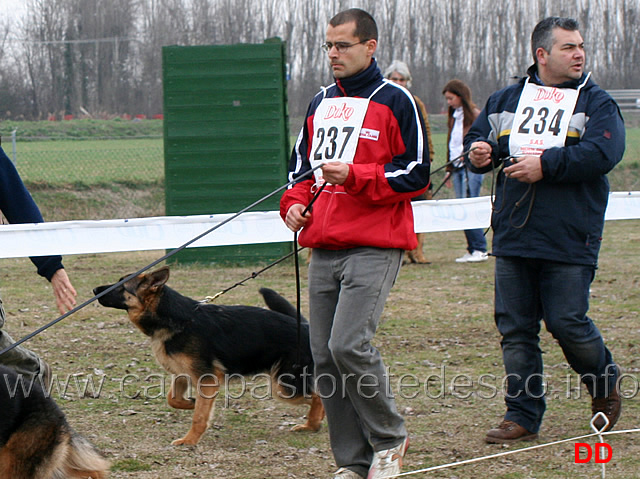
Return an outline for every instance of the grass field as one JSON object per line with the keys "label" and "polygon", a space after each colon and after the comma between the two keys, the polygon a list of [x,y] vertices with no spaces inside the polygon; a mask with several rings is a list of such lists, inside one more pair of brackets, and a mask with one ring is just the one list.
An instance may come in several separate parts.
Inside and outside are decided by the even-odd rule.
{"label": "grass field", "polygon": [[19,142],[16,164],[19,172],[27,183],[45,185],[52,187],[73,185],[80,189],[97,185],[105,186],[116,182],[124,184],[146,186],[150,184],[162,184],[164,179],[164,160],[162,139],[119,139],[74,141],[70,140],[33,142]]}
{"label": "grass field", "polygon": [[[334,468],[325,425],[318,434],[296,434],[289,432],[290,425],[301,422],[307,408],[288,406],[269,399],[253,399],[236,384],[219,401],[211,427],[197,447],[172,447],[169,442],[183,435],[190,425],[191,412],[171,410],[163,399],[169,379],[153,359],[147,338],[132,326],[124,313],[93,304],[28,342],[29,346],[51,362],[57,379],[54,395],[75,428],[93,440],[113,463],[112,478],[315,478],[329,477]],[[485,445],[482,441],[485,431],[499,422],[505,410],[499,390],[503,374],[498,338],[492,318],[493,260],[483,264],[456,264],[453,259],[465,249],[462,232],[429,234],[424,250],[432,265],[405,265],[391,294],[376,341],[390,370],[400,410],[405,417],[412,444],[405,461],[405,472],[515,450],[526,445],[503,447]],[[622,386],[626,400],[617,430],[640,428],[638,393],[640,337],[640,274],[638,270],[639,232],[636,221],[607,222],[599,272],[592,286],[591,313],[626,376]],[[560,445],[415,476],[445,478],[600,478],[600,464],[574,464],[574,440]],[[548,387],[548,409],[537,445],[589,434],[589,399],[555,343],[546,332],[542,336]],[[8,315],[6,328],[17,338],[55,318],[53,298],[44,280],[36,278],[33,266],[25,259],[2,260],[2,295]],[[113,281],[161,256],[161,252],[71,256],[64,260],[82,301],[91,297],[92,287]],[[257,267],[224,268],[173,265],[170,286],[199,300],[251,275]],[[280,265],[218,299],[218,303],[260,305],[257,289],[262,286],[274,288],[289,298],[296,298],[292,263]],[[640,437],[637,432],[606,437],[615,454],[607,467],[607,478],[636,478],[640,463]],[[252,383],[261,395],[265,384]],[[306,297],[303,293],[303,313],[307,311]],[[596,438],[578,441],[593,444]]]}

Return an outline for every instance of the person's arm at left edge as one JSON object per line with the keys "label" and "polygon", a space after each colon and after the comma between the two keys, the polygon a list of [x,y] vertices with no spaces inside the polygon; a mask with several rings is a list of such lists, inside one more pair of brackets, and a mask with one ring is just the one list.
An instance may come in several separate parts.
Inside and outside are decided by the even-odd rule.
{"label": "person's arm at left edge", "polygon": [[[0,209],[11,224],[40,223],[44,221],[40,211],[30,194],[27,190],[13,164],[0,147]],[[75,307],[77,294],[70,281],[62,263],[62,258],[58,255],[53,256],[35,256],[30,258],[36,267],[38,274],[50,281],[58,309],[61,314]]]}
{"label": "person's arm at left edge", "polygon": [[[345,191],[373,204],[390,204],[410,199],[426,191],[429,183],[430,159],[424,125],[421,116],[411,95],[404,92],[395,96],[385,110],[387,117],[381,119],[387,132],[388,145],[380,145],[381,148],[388,148],[390,161],[384,164],[368,163],[355,163],[348,165],[350,171],[343,184]],[[375,95],[371,101],[375,101]]]}

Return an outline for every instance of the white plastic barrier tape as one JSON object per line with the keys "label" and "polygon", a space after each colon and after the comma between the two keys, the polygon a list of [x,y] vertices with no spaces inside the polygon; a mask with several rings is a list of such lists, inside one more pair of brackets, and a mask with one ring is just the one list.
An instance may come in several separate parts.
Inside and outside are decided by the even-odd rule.
{"label": "white plastic barrier tape", "polygon": [[[70,221],[0,226],[0,258],[35,256],[58,254],[62,255],[169,249],[178,247],[233,215],[231,214],[181,216],[89,221]],[[416,232],[436,232],[489,227],[491,208],[489,196],[466,199],[419,201],[413,203]],[[245,213],[189,246],[198,247],[281,242],[292,241],[293,235],[283,223],[277,211]],[[611,193],[605,220],[640,219],[640,192]]]}

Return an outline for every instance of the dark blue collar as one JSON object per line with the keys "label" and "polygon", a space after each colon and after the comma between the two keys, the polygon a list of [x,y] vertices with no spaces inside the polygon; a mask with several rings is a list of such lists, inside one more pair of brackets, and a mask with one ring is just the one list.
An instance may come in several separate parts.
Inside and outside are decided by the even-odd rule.
{"label": "dark blue collar", "polygon": [[368,96],[368,94],[364,94],[372,85],[381,83],[383,76],[374,57],[371,62],[371,63],[367,69],[357,74],[347,78],[339,79],[335,79],[336,84],[343,95],[352,97],[359,96]]}
{"label": "dark blue collar", "polygon": [[[559,88],[570,88],[577,89],[585,81],[587,73],[583,73],[580,79],[576,80],[570,80],[557,85],[549,85]],[[530,66],[527,73],[533,82],[537,84],[542,86],[546,86],[539,77],[538,72],[537,64],[533,64],[535,65]]]}

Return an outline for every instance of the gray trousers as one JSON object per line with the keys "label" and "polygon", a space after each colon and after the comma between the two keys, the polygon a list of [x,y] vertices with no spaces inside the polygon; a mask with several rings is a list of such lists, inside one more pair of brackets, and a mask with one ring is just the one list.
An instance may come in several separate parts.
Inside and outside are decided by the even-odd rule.
{"label": "gray trousers", "polygon": [[407,435],[403,418],[398,412],[388,384],[389,378],[380,354],[371,344],[390,290],[399,272],[403,255],[403,250],[360,247],[335,251],[314,249],[309,269],[310,340],[315,364],[317,387],[326,411],[332,451],[338,467],[347,467],[366,477],[374,451],[388,449],[401,443]]}
{"label": "gray trousers", "polygon": [[[32,377],[40,373],[42,367],[40,358],[33,352],[21,346],[17,347],[1,355],[0,356],[0,364],[11,368],[20,374],[24,374],[25,376]],[[0,350],[3,350],[15,342],[3,329],[5,318],[5,312],[0,297]]]}

